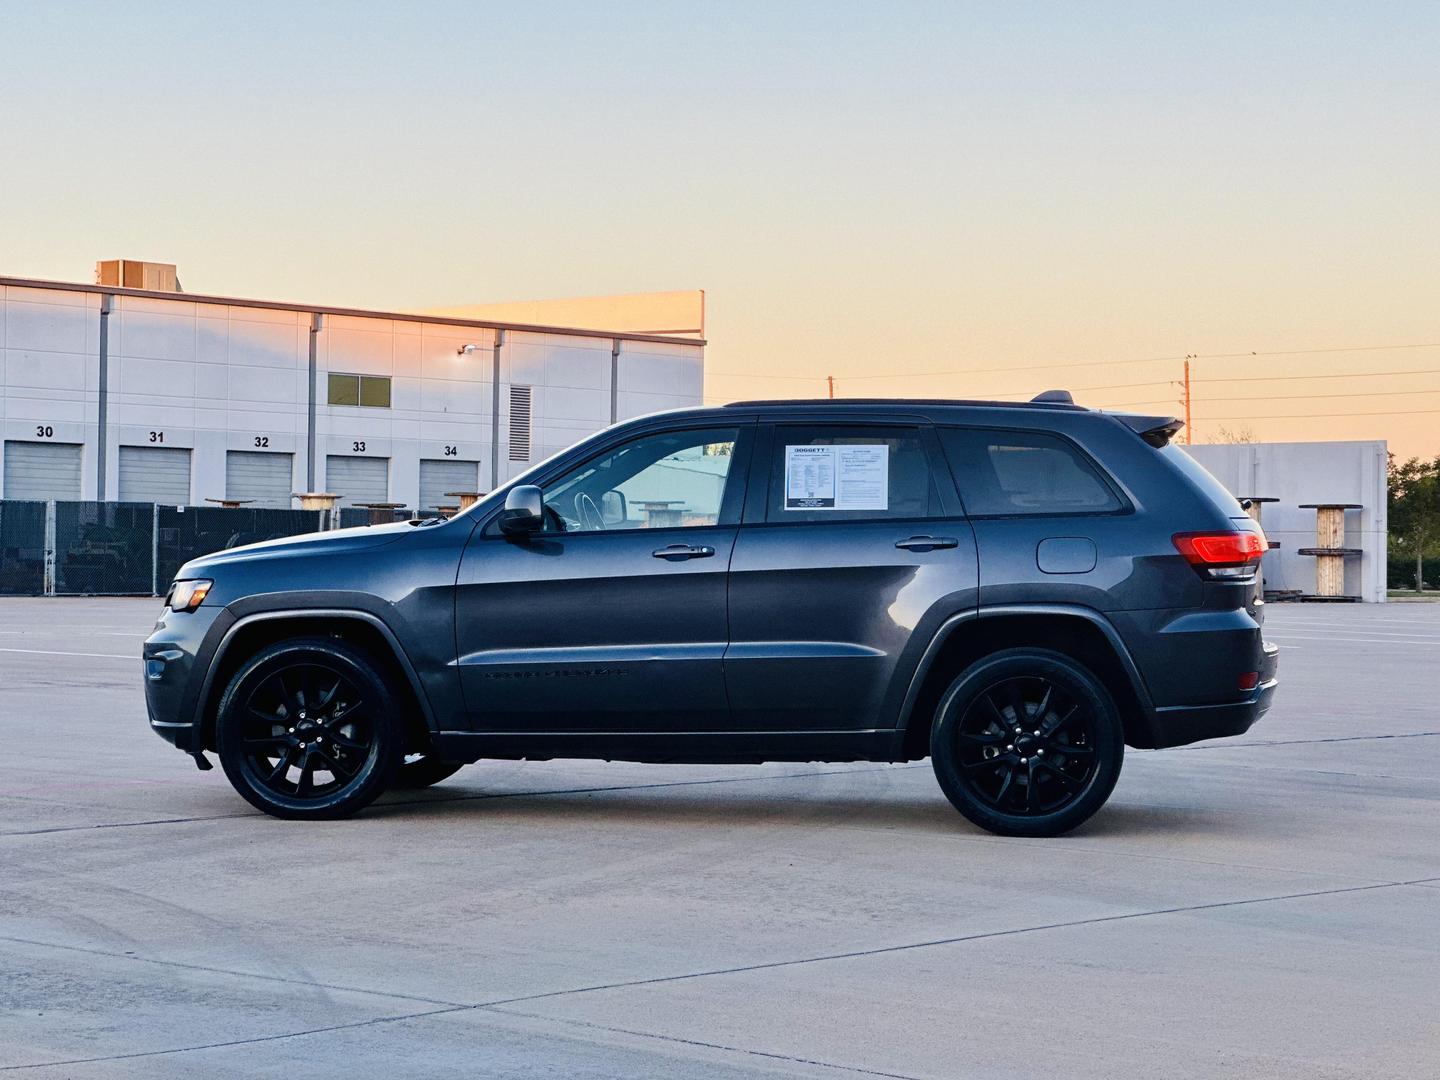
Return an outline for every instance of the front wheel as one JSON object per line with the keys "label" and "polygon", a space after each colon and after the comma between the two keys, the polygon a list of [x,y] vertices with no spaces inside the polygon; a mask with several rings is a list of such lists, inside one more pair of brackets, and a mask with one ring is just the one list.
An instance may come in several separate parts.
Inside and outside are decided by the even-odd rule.
{"label": "front wheel", "polygon": [[264,648],[242,666],[227,686],[219,705],[216,736],[218,756],[229,781],[248,802],[274,817],[298,819],[340,818],[359,811],[392,785],[403,751],[400,715],[383,667],[359,649],[334,639],[287,640]]}
{"label": "front wheel", "polygon": [[1115,703],[1103,683],[1087,668],[1063,654],[1039,649],[1010,649],[982,658],[959,675],[941,700],[932,729],[931,756],[937,779],[952,804],[972,823],[999,835],[1041,837],[1063,835],[1088,819],[1105,803],[1119,778],[1124,752],[1123,726]]}

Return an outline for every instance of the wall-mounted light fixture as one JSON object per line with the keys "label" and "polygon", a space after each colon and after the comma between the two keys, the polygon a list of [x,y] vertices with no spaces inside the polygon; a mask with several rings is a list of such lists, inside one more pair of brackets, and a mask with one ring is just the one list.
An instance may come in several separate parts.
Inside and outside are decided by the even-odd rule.
{"label": "wall-mounted light fixture", "polygon": [[480,345],[471,343],[465,345],[457,350],[457,355],[472,355],[481,349]]}

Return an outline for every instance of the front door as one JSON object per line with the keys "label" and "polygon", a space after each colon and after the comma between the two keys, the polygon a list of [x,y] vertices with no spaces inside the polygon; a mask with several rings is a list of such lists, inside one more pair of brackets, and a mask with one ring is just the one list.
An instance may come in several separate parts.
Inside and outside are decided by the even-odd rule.
{"label": "front door", "polygon": [[726,679],[737,730],[870,732],[892,726],[906,679],[937,620],[976,607],[977,558],[973,534],[962,514],[930,425],[838,422],[777,426],[769,431],[768,493],[751,492],[732,563],[730,598],[731,643],[726,655]]}
{"label": "front door", "polygon": [[602,451],[544,483],[545,530],[523,540],[506,538],[493,528],[477,529],[462,558],[456,595],[458,662],[471,730],[487,732],[652,732],[664,734],[725,729],[729,719],[722,664],[726,640],[726,580],[740,513],[752,424],[653,431]]}

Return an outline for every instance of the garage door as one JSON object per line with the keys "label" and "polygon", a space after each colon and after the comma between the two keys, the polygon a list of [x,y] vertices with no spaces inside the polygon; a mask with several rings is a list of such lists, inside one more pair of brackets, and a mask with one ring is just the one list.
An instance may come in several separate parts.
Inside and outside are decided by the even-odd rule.
{"label": "garage door", "polygon": [[3,489],[0,493],[6,500],[79,500],[81,496],[81,446],[76,444],[5,441],[4,446]]}
{"label": "garage door", "polygon": [[458,505],[458,499],[446,496],[448,492],[465,491],[477,491],[478,462],[449,459],[422,459],[420,463],[418,511],[429,512],[441,505]]}
{"label": "garage door", "polygon": [[362,503],[379,503],[388,501],[388,482],[389,460],[384,458],[365,458],[330,455],[327,459],[326,490],[340,496],[336,503],[340,506],[350,506]]}
{"label": "garage door", "polygon": [[119,449],[119,480],[118,497],[121,502],[147,502],[174,505],[186,505],[190,503],[191,453],[190,449],[123,446]]}
{"label": "garage door", "polygon": [[230,499],[247,500],[261,507],[289,508],[291,502],[293,465],[291,454],[242,451],[228,451],[226,463],[226,497]]}

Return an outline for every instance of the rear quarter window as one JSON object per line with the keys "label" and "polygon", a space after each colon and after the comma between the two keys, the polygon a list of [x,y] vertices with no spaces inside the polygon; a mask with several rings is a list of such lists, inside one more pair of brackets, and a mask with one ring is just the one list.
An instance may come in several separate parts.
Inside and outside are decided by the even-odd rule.
{"label": "rear quarter window", "polygon": [[1244,517],[1245,512],[1233,494],[1202,465],[1180,446],[1173,443],[1168,443],[1156,452],[1198,488],[1230,517]]}
{"label": "rear quarter window", "polygon": [[1111,513],[1126,508],[1117,493],[1082,452],[1066,440],[1047,433],[970,428],[941,428],[940,435],[967,513],[972,516],[1004,516]]}

